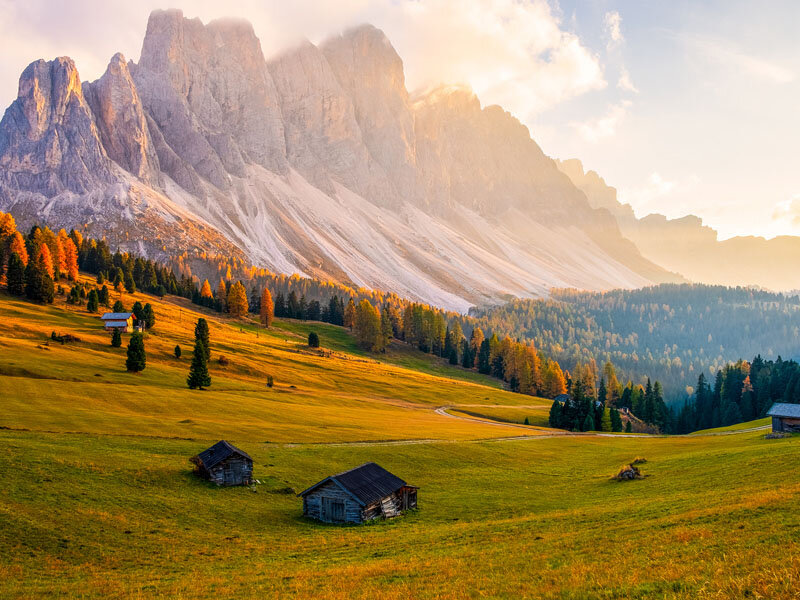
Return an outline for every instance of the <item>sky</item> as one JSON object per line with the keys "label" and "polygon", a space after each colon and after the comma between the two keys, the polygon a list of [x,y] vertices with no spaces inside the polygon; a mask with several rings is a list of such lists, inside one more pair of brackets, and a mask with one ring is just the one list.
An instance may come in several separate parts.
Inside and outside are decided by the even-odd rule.
{"label": "sky", "polygon": [[413,92],[442,83],[470,85],[484,105],[499,104],[526,124],[544,152],[555,158],[579,158],[618,190],[620,200],[631,204],[639,217],[656,211],[672,218],[694,213],[719,231],[721,239],[737,235],[800,235],[800,42],[797,38],[800,4],[797,0],[738,1],[734,0],[403,0],[178,0],[74,0],[56,3],[51,0],[0,0],[0,107],[8,106],[16,95],[19,74],[33,59],[72,56],[84,81],[101,76],[111,56],[118,51],[137,61],[150,10],[158,8],[180,7],[186,16],[209,20],[230,15],[251,20],[267,57],[306,38],[316,43],[351,26],[368,22],[384,30],[404,61],[408,89]]}

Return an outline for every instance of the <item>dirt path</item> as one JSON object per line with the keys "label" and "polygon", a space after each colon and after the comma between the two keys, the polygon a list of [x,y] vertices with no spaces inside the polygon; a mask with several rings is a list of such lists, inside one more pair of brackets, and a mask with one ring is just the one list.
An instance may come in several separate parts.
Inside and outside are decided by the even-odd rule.
{"label": "dirt path", "polygon": [[[301,443],[286,443],[281,445],[286,448],[315,446],[326,447],[389,446],[398,446],[428,444],[467,443],[522,441],[549,439],[560,437],[601,437],[651,439],[661,439],[675,437],[705,437],[733,435],[770,429],[770,425],[766,425],[744,429],[721,432],[714,432],[701,434],[669,435],[587,432],[574,432],[549,429],[491,420],[486,418],[452,414],[447,411],[454,408],[487,406],[504,407],[508,405],[465,405],[448,405],[435,408],[434,412],[440,416],[472,422],[501,427],[509,427],[527,430],[533,433],[526,435],[495,437],[466,440],[436,439],[427,438],[423,439],[388,440],[341,442]],[[545,408],[547,407],[538,405],[534,408]]]}

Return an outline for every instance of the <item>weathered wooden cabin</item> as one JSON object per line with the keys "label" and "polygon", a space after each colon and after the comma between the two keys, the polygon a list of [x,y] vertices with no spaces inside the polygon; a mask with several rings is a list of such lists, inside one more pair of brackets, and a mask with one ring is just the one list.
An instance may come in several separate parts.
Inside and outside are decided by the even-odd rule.
{"label": "weathered wooden cabin", "polygon": [[360,523],[379,518],[389,518],[394,517],[409,509],[417,507],[417,487],[411,485],[374,463],[370,462],[350,470],[326,478],[297,495],[303,498],[303,508],[304,516],[330,523]]}
{"label": "weathered wooden cabin", "polygon": [[118,330],[127,333],[133,331],[133,313],[104,313],[101,317],[102,322],[103,321],[105,330],[109,331]]}
{"label": "weathered wooden cabin", "polygon": [[196,466],[195,472],[200,476],[221,486],[248,485],[252,480],[253,463],[252,458],[246,453],[226,441],[222,440],[189,460]]}
{"label": "weathered wooden cabin", "polygon": [[766,415],[772,417],[772,432],[784,432],[795,433],[800,432],[800,404],[780,403],[774,403]]}

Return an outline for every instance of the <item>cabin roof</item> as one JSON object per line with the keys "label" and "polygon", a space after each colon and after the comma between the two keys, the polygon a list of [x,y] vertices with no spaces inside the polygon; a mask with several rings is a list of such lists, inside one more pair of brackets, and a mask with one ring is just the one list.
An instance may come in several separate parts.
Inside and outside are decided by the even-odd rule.
{"label": "cabin roof", "polygon": [[248,454],[234,446],[225,440],[221,440],[195,457],[206,469],[210,469],[235,454],[240,455],[252,461],[252,459]]}
{"label": "cabin roof", "polygon": [[363,506],[379,500],[394,493],[409,484],[373,462],[369,462],[341,473],[327,477],[299,494],[297,496],[305,496],[320,486],[330,481],[336,484],[353,497],[357,502]]}
{"label": "cabin roof", "polygon": [[118,320],[126,321],[133,316],[133,313],[124,312],[122,313],[116,313],[110,312],[108,313],[104,313],[101,318],[103,320],[109,320],[120,321]]}
{"label": "cabin roof", "polygon": [[106,320],[104,324],[108,327],[127,327],[129,323],[128,322],[127,320]]}
{"label": "cabin roof", "polygon": [[570,395],[568,394],[558,394],[554,399],[554,401],[561,402],[565,402],[570,399]]}
{"label": "cabin roof", "polygon": [[779,417],[800,418],[800,404],[780,403],[774,403],[766,415],[770,416]]}

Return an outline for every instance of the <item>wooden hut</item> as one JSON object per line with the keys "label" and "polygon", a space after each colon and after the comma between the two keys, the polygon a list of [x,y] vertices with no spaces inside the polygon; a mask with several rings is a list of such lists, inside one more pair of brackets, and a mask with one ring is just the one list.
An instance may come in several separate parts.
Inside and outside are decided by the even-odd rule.
{"label": "wooden hut", "polygon": [[772,432],[784,432],[795,433],[800,432],[800,404],[780,403],[774,403],[766,415],[772,417]]}
{"label": "wooden hut", "polygon": [[337,523],[360,523],[379,518],[391,518],[417,506],[417,487],[411,485],[374,463],[370,462],[350,470],[326,478],[297,495],[303,498],[303,512],[305,516],[326,522]]}
{"label": "wooden hut", "polygon": [[252,458],[246,453],[226,441],[222,440],[189,460],[196,466],[195,472],[200,476],[222,486],[248,485],[251,481],[253,468]]}
{"label": "wooden hut", "polygon": [[101,317],[102,322],[103,321],[105,330],[109,331],[118,330],[127,333],[133,331],[133,313],[104,313]]}

